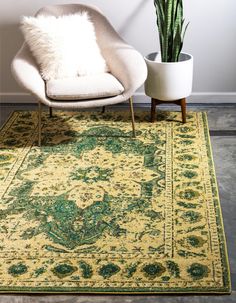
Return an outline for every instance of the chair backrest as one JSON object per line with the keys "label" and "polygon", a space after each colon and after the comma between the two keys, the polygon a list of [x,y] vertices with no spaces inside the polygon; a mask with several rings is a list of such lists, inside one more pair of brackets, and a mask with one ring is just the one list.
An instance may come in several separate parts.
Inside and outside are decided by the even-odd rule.
{"label": "chair backrest", "polygon": [[88,5],[80,4],[62,4],[64,5],[59,5],[47,6],[40,9],[36,14],[36,16],[42,15],[47,16],[53,15],[54,16],[68,15],[86,11],[94,25],[96,33],[97,39],[98,44],[102,52],[104,48],[105,48],[110,44],[118,41],[123,42],[122,38],[118,34],[104,15],[97,7]]}

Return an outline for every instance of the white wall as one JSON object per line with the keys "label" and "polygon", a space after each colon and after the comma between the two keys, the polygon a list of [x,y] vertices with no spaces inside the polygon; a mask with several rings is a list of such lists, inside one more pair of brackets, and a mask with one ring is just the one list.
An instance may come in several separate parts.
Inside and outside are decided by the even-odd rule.
{"label": "white wall", "polygon": [[[220,101],[225,102],[236,101],[236,0],[184,0],[186,20],[190,20],[190,25],[186,37],[184,47],[184,51],[193,54],[195,62],[194,81],[194,85],[193,89],[195,98],[192,100],[205,102],[207,98],[215,102]],[[48,4],[65,3],[70,1],[64,0],[0,0],[0,102],[21,101],[25,101],[30,100],[12,78],[10,70],[10,62],[22,43],[22,37],[18,29],[19,20],[21,15],[32,15],[41,7]],[[114,26],[126,40],[140,51],[144,55],[158,49],[158,36],[156,28],[156,18],[153,4],[153,0],[82,0],[79,2],[90,4],[94,4],[98,6],[103,10]],[[141,87],[139,94],[144,91]],[[78,0],[72,0],[69,2],[75,2]]]}

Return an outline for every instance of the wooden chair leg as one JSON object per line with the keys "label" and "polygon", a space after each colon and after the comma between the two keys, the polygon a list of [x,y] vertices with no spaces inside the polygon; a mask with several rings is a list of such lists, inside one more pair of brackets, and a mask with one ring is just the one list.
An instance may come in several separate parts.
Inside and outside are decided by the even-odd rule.
{"label": "wooden chair leg", "polygon": [[106,107],[104,105],[102,108],[102,114],[106,113],[105,112]]}
{"label": "wooden chair leg", "polygon": [[155,99],[152,98],[151,101],[151,122],[155,122],[156,116],[156,103]]}
{"label": "wooden chair leg", "polygon": [[185,123],[186,123],[186,99],[184,98],[182,99],[181,100],[181,104],[182,118],[182,122]]}
{"label": "wooden chair leg", "polygon": [[134,112],[133,105],[133,99],[131,96],[129,100],[130,107],[130,111],[132,120],[132,125],[133,135],[134,139],[136,137],[135,124]]}
{"label": "wooden chair leg", "polygon": [[53,114],[52,107],[49,107],[49,117],[52,118]]}
{"label": "wooden chair leg", "polygon": [[41,124],[41,120],[42,106],[42,105],[40,101],[38,103],[38,146],[41,147],[41,126],[42,128]]}

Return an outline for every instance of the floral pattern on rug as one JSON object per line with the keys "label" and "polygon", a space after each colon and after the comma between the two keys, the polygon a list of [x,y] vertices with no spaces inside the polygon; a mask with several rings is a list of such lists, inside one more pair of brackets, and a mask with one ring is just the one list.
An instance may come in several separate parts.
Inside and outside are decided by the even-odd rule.
{"label": "floral pattern on rug", "polygon": [[1,206],[0,249],[0,290],[7,291],[118,293],[167,292],[219,292],[226,293],[230,291],[229,270],[217,188],[210,146],[206,114],[202,113],[188,113],[188,123],[182,125],[179,113],[160,113],[156,123],[150,123],[148,114],[136,113],[137,138],[132,138],[131,122],[128,113],[101,113],[56,112],[51,120],[45,112],[43,116],[42,147],[37,147],[37,112],[15,112],[1,131],[0,154],[0,196]]}

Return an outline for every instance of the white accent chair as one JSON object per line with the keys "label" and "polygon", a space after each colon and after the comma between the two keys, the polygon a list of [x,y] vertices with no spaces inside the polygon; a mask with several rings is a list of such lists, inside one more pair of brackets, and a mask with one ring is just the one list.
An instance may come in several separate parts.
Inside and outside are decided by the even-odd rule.
{"label": "white accent chair", "polygon": [[[38,139],[39,147],[41,144],[41,108],[42,104],[49,106],[50,110],[50,115],[52,115],[52,108],[61,109],[78,109],[99,107],[103,107],[104,112],[105,106],[117,104],[129,100],[132,120],[133,135],[135,138],[135,124],[132,97],[134,93],[144,82],[147,76],[147,68],[142,55],[124,41],[118,34],[106,18],[98,8],[81,4],[67,4],[63,5],[47,6],[38,11],[36,16],[43,15],[48,16],[49,15],[57,16],[77,13],[83,11],[87,11],[94,24],[98,44],[110,70],[111,75],[115,77],[124,88],[117,91],[117,95],[97,98],[95,94],[93,98],[85,99],[81,97],[76,100],[68,100],[68,93],[64,101],[62,96],[57,100],[53,97],[48,97],[49,89],[54,95],[56,83],[52,83],[49,88],[41,76],[36,62],[25,42],[17,54],[12,63],[12,72],[19,84],[37,98],[39,106],[38,114],[39,124],[39,134]],[[59,93],[63,95],[63,90]],[[87,94],[87,86],[86,91]]]}

